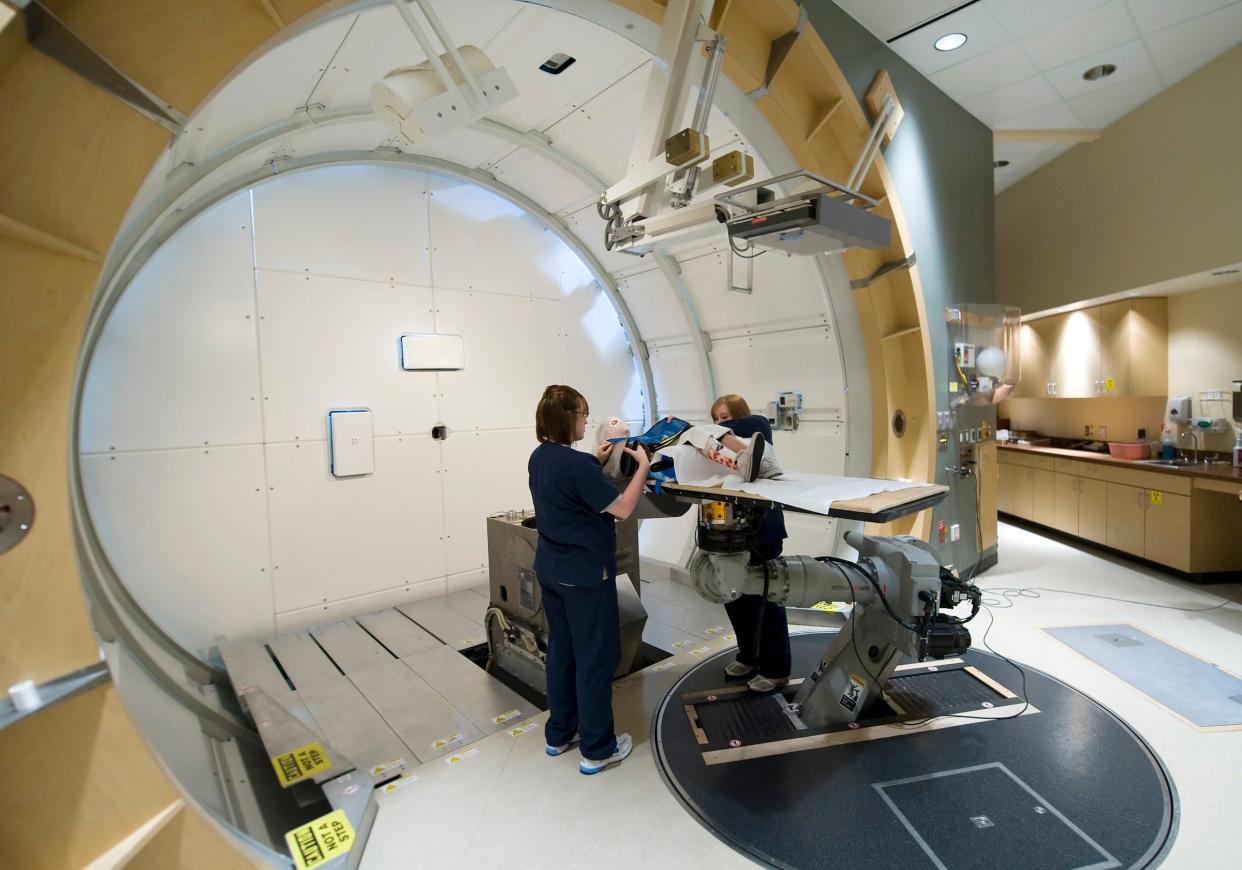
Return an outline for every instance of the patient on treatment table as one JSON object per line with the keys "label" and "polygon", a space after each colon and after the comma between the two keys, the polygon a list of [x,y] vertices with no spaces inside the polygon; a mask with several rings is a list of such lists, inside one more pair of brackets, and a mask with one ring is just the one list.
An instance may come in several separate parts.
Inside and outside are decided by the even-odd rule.
{"label": "patient on treatment table", "polygon": [[[664,470],[664,480],[673,479],[686,483],[720,482],[726,475],[722,468],[748,482],[761,478],[781,477],[782,470],[776,461],[773,447],[759,434],[741,439],[724,426],[709,424],[694,426],[673,417],[665,418],[638,438],[631,438],[629,425],[615,416],[600,424],[597,441],[601,443],[631,441],[644,446],[653,457],[651,473],[658,475]],[[623,451],[615,450],[609,454],[604,467],[605,476],[617,485],[631,478],[634,468],[628,468]],[[666,459],[663,466],[654,453]]]}

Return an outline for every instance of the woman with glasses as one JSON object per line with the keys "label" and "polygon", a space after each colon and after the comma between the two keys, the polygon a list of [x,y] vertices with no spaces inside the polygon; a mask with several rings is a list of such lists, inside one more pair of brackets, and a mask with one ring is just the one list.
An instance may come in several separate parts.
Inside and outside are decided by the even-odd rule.
{"label": "woman with glasses", "polygon": [[558,756],[580,742],[580,772],[592,775],[627,757],[633,747],[630,734],[614,734],[611,679],[620,661],[619,613],[615,582],[615,519],[628,519],[641,497],[649,461],[645,450],[623,447],[639,467],[621,495],[604,476],[602,468],[615,446],[602,442],[591,455],[570,446],[584,438],[589,410],[586,400],[572,386],[547,386],[536,408],[536,433],[539,443],[527,462],[538,537],[534,565],[550,630],[546,666],[549,718],[545,728],[547,755]]}

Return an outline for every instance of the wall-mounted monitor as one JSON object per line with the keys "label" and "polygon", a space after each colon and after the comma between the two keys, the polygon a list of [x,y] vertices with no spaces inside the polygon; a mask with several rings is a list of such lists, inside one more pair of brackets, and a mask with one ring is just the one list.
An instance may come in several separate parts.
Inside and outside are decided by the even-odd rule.
{"label": "wall-mounted monitor", "polygon": [[330,410],[328,414],[328,430],[330,473],[339,478],[366,475],[374,472],[374,452],[372,414],[368,408]]}
{"label": "wall-mounted monitor", "polygon": [[419,334],[412,333],[400,335],[400,362],[403,369],[409,371],[460,371],[465,368],[464,347],[464,339],[461,335],[441,334]]}

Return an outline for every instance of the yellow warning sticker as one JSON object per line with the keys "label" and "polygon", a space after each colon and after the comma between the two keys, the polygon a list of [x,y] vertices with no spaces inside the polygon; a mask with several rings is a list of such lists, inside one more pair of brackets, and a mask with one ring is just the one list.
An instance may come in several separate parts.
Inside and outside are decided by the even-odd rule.
{"label": "yellow warning sticker", "polygon": [[948,384],[948,391],[951,393],[957,393],[959,385],[957,381],[950,381]]}
{"label": "yellow warning sticker", "polygon": [[613,684],[614,691],[623,689],[628,687],[633,683],[633,679],[626,679]]}
{"label": "yellow warning sticker", "polygon": [[461,741],[463,738],[459,732],[436,740],[431,745],[432,750],[437,750],[445,748]]}
{"label": "yellow warning sticker", "polygon": [[1149,493],[1149,501],[1151,505],[1161,505],[1163,502],[1163,491],[1150,490]]}
{"label": "yellow warning sticker", "polygon": [[377,777],[405,767],[405,758],[394,758],[377,765],[371,769],[371,775]]}
{"label": "yellow warning sticker", "polygon": [[458,764],[464,760],[478,754],[479,750],[476,748],[471,748],[460,753],[451,755],[446,759],[446,763],[451,766]]}
{"label": "yellow warning sticker", "polygon": [[678,641],[673,644],[676,649],[681,649],[692,646],[696,641],[692,639],[684,639]]}
{"label": "yellow warning sticker", "polygon": [[[666,670],[672,667],[672,663],[668,662],[657,664],[652,667],[653,672],[661,672]],[[1242,498],[1242,494],[1240,494],[1240,498]]]}
{"label": "yellow warning sticker", "polygon": [[510,737],[516,737],[534,728],[536,724],[532,719],[509,730]]}
{"label": "yellow warning sticker", "polygon": [[404,787],[417,780],[417,775],[410,773],[384,785],[383,790],[386,793],[394,791]]}
{"label": "yellow warning sticker", "polygon": [[314,742],[272,758],[271,761],[281,784],[287,785],[332,767],[332,763],[318,742]]}
{"label": "yellow warning sticker", "polygon": [[699,656],[705,653],[710,651],[710,646],[701,646],[690,651],[691,656]]}
{"label": "yellow warning sticker", "polygon": [[844,610],[846,606],[843,602],[831,602],[821,601],[811,606],[815,609],[826,612],[838,612]]}
{"label": "yellow warning sticker", "polygon": [[733,641],[737,636],[733,633],[724,634],[722,639],[726,641]]}
{"label": "yellow warning sticker", "polygon": [[349,852],[354,844],[355,834],[343,810],[337,810],[310,823],[285,833],[286,844],[298,870],[309,870]]}
{"label": "yellow warning sticker", "polygon": [[517,709],[512,709],[499,714],[492,719],[493,723],[497,725],[501,725],[510,720],[519,716],[521,712]]}
{"label": "yellow warning sticker", "polygon": [[1116,387],[1116,382],[1114,378],[1110,377],[1105,379],[1105,387],[1106,391],[1111,392],[1115,391]]}
{"label": "yellow warning sticker", "polygon": [[726,629],[722,626],[717,625],[709,628],[705,629],[704,633],[710,636],[716,636],[722,634]]}

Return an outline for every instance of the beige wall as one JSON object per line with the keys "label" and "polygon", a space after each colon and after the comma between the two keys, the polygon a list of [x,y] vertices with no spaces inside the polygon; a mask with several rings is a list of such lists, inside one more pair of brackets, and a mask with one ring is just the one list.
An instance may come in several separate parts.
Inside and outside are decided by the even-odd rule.
{"label": "beige wall", "polygon": [[[1202,400],[1202,391],[1219,390],[1229,392],[1233,380],[1242,378],[1242,282],[1168,297],[1169,332],[1169,395],[1190,395],[1195,416],[1231,417],[1231,401]],[[1049,436],[1082,437],[1086,424],[1107,426],[1107,440],[1134,440],[1138,428],[1147,428],[1150,438],[1157,438],[1166,406],[1163,398],[1105,398],[1097,399],[1011,399],[1000,404],[999,416],[1010,418],[1012,428],[1036,430]],[[1234,434],[1205,433],[1204,448],[1226,452],[1232,448]]]}
{"label": "beige wall", "polygon": [[1116,122],[1095,143],[1081,144],[1000,194],[996,204],[996,301],[1032,312],[1209,270],[1242,260],[1242,158],[1242,112],[1237,109],[1242,78],[1242,49],[1240,45]]}
{"label": "beige wall", "polygon": [[[1229,418],[1231,414],[1231,402],[1203,401],[1199,394],[1206,390],[1230,390],[1232,380],[1242,380],[1242,282],[1169,297],[1169,389],[1171,395],[1191,395],[1195,415]],[[1207,445],[1211,449],[1226,450],[1232,448],[1232,435],[1209,435]]]}

